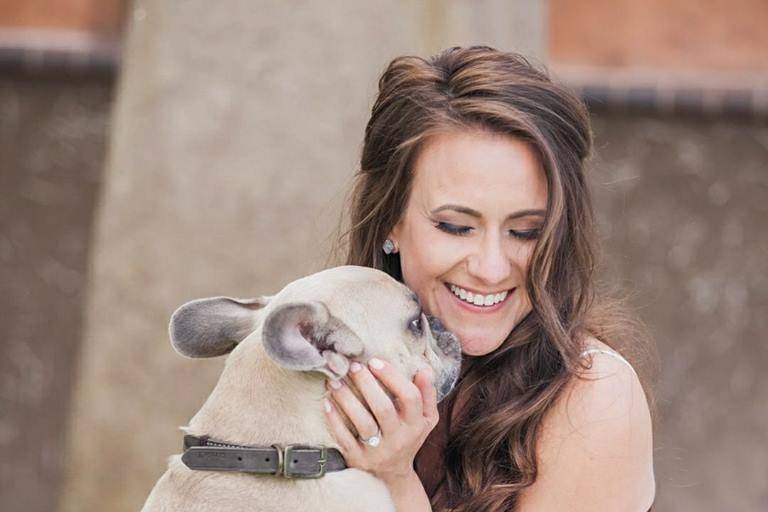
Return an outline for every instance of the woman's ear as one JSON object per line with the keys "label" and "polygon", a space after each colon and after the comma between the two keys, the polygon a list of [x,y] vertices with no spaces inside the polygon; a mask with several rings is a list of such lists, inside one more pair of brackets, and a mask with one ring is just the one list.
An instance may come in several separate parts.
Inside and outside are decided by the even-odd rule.
{"label": "woman's ear", "polygon": [[394,242],[396,247],[400,247],[398,242],[401,234],[402,225],[402,220],[400,220],[391,230],[387,238]]}
{"label": "woman's ear", "polygon": [[175,350],[186,357],[203,358],[219,356],[231,352],[237,344],[247,337],[256,328],[263,309],[272,297],[263,296],[250,299],[238,299],[227,297],[216,297],[194,300],[183,305],[174,312],[170,320],[169,333],[172,344]]}
{"label": "woman's ear", "polygon": [[336,381],[348,373],[350,359],[363,355],[364,347],[359,337],[342,322],[330,314],[324,304],[314,301],[282,304],[274,309],[265,319],[262,329],[262,342],[269,356],[280,365],[288,369],[300,371],[318,371]]}

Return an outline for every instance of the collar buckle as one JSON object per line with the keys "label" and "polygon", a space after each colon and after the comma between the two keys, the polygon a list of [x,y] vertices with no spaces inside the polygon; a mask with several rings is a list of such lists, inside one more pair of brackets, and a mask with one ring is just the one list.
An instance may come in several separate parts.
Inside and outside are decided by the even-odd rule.
{"label": "collar buckle", "polygon": [[273,445],[278,453],[278,468],[275,475],[281,475],[285,478],[300,478],[304,479],[319,478],[325,476],[325,465],[327,461],[327,448],[323,445],[316,447],[311,447],[311,449],[320,449],[320,454],[318,460],[318,471],[309,473],[305,472],[294,472],[290,470],[294,462],[293,455],[293,451],[299,448],[306,449],[310,447],[292,444],[286,446],[281,450],[280,445]]}

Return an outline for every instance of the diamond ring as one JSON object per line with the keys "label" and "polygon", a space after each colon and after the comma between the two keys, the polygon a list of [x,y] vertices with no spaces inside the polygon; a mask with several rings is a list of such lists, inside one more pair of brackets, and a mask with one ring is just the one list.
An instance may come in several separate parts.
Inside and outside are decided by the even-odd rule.
{"label": "diamond ring", "polygon": [[372,437],[365,438],[359,437],[360,441],[361,441],[369,446],[373,447],[377,447],[380,443],[381,439],[381,433],[380,428],[375,435],[371,436]]}

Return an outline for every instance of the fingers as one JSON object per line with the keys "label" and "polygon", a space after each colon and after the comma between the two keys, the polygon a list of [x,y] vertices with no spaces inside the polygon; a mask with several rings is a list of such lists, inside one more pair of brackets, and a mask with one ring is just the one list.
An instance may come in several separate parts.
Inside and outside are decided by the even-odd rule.
{"label": "fingers", "polygon": [[421,394],[423,407],[423,416],[428,419],[433,428],[437,423],[439,416],[437,405],[437,393],[431,368],[426,368],[419,371],[414,378],[414,382],[418,388]]}
{"label": "fingers", "polygon": [[327,420],[331,433],[336,440],[343,455],[347,458],[355,456],[360,449],[360,446],[356,437],[350,432],[336,408],[331,403],[326,397],[324,404]]}
{"label": "fingers", "polygon": [[369,361],[369,365],[376,378],[380,380],[395,397],[403,420],[409,423],[412,423],[422,416],[424,411],[422,395],[418,387],[408,380],[388,363],[374,358]]}
{"label": "fingers", "polygon": [[379,429],[379,425],[376,420],[366,408],[354,394],[350,387],[339,381],[329,381],[328,386],[334,400],[349,419],[359,435],[366,438],[376,434]]}
{"label": "fingers", "polygon": [[[351,364],[347,383],[338,382],[333,387],[328,380],[329,399],[326,404],[326,421],[331,433],[350,467],[356,467],[370,472],[386,480],[385,475],[400,474],[412,469],[413,459],[429,433],[438,422],[436,391],[432,383],[431,367],[418,372],[412,383],[394,367],[385,362],[373,359],[369,362],[370,370],[356,362]],[[369,447],[357,437],[366,438],[377,433],[381,429],[381,446]]]}
{"label": "fingers", "polygon": [[392,400],[387,394],[377,380],[369,370],[357,362],[353,362],[350,366],[350,371],[348,375],[355,386],[363,396],[375,418],[384,436],[394,433],[400,425],[400,419]]}

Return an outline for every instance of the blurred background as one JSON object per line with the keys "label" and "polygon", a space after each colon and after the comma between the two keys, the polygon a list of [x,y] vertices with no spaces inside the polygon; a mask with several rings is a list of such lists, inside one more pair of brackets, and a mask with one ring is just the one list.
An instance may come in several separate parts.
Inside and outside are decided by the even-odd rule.
{"label": "blurred background", "polygon": [[172,351],[165,329],[174,307],[193,298],[215,295],[252,296],[275,292],[290,280],[323,268],[357,160],[378,77],[393,57],[407,53],[426,57],[448,46],[480,43],[524,53],[585,97],[593,116],[597,150],[590,171],[604,248],[602,275],[621,284],[657,342],[660,362],[655,450],[658,511],[768,510],[768,233],[768,3],[764,0],[519,0],[327,1],[323,2],[247,1],[0,0],[0,467],[0,511],[138,511],[171,454],[180,452],[180,430],[205,400],[221,371],[223,360],[186,360]]}

